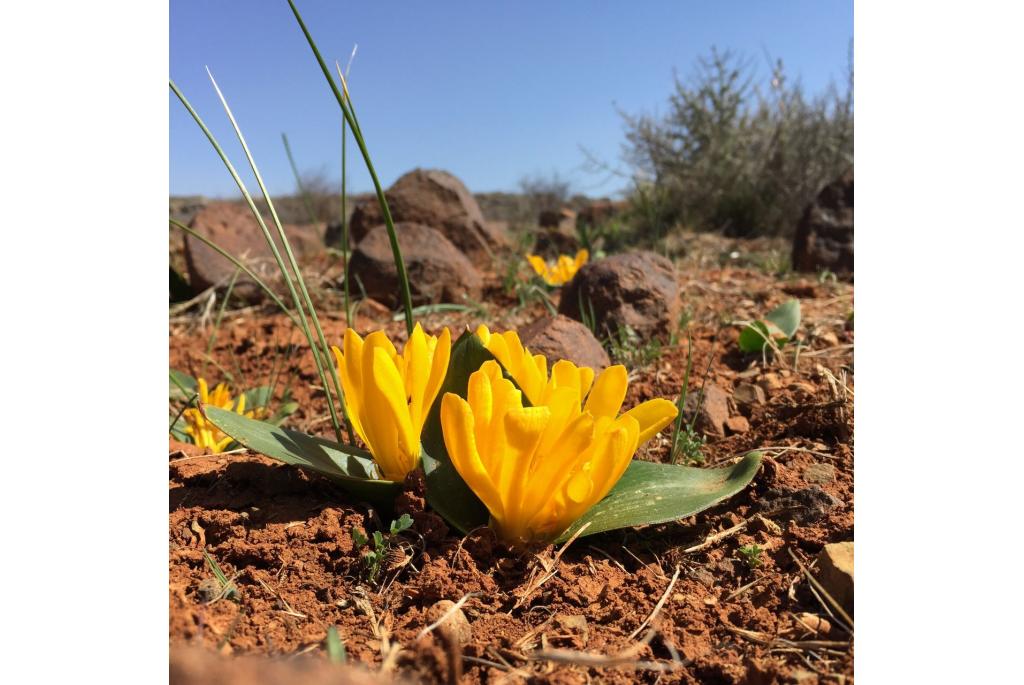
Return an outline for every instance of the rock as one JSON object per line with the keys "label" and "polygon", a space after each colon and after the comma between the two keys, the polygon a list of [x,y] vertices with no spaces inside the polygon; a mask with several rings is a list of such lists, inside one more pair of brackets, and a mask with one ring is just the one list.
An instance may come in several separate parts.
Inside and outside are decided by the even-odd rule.
{"label": "rock", "polygon": [[544,230],[537,234],[532,251],[548,260],[554,260],[561,254],[573,256],[582,247],[575,234],[567,233],[557,230]]}
{"label": "rock", "polygon": [[747,418],[741,415],[737,415],[726,419],[725,426],[730,432],[735,434],[747,432],[750,428]]}
{"label": "rock", "polygon": [[770,517],[792,520],[801,525],[816,521],[823,517],[835,507],[841,505],[841,501],[824,491],[817,484],[806,488],[800,489],[787,487],[773,488],[764,493],[756,506],[758,512]]}
{"label": "rock", "polygon": [[814,614],[806,612],[792,615],[799,629],[817,635],[827,635],[831,630],[831,624],[825,619]]}
{"label": "rock", "polygon": [[824,188],[806,209],[797,227],[794,239],[792,257],[793,269],[800,271],[816,271],[827,269],[837,274],[852,274],[854,269],[854,172],[852,167],[838,179]]}
{"label": "rock", "polygon": [[[458,608],[453,612],[448,617],[436,630],[444,633],[446,637],[455,641],[462,645],[468,644],[472,636],[471,627],[462,609]],[[429,625],[439,620],[455,606],[455,602],[448,600],[441,600],[436,602],[428,609],[426,617]]]}
{"label": "rock", "polygon": [[608,335],[617,335],[620,327],[628,326],[644,340],[656,337],[666,342],[678,325],[681,305],[675,267],[667,258],[648,251],[619,254],[584,265],[570,282],[563,286],[559,312],[577,320],[582,320],[581,302],[588,317],[592,311],[597,330]]}
{"label": "rock", "polygon": [[[423,224],[437,230],[476,264],[490,263],[494,252],[508,246],[508,239],[497,223],[486,221],[476,200],[463,183],[450,173],[439,170],[416,169],[400,177],[385,193],[394,222]],[[350,223],[350,234],[353,245],[358,245],[376,226],[385,224],[378,200],[374,197],[355,206]]]}
{"label": "rock", "polygon": [[691,391],[687,393],[684,410],[687,415],[692,416],[698,407],[698,400],[701,400],[696,426],[707,435],[718,437],[724,437],[726,424],[730,416],[730,397],[719,385],[707,384],[704,389],[702,401],[700,391]]}
{"label": "rock", "polygon": [[577,226],[586,226],[592,228],[606,223],[617,214],[622,212],[628,207],[628,203],[624,202],[615,202],[607,200],[597,200],[584,207],[578,214],[576,220]]}
{"label": "rock", "polygon": [[782,384],[778,375],[774,373],[765,373],[758,382],[758,385],[767,393],[781,388]]}
{"label": "rock", "polygon": [[[232,202],[213,202],[199,209],[190,223],[190,228],[207,238],[244,263],[266,282],[276,281],[279,270],[260,227],[248,207]],[[230,261],[198,239],[188,234],[185,240],[185,256],[191,289],[197,294],[212,286],[229,282],[236,269]],[[285,225],[284,229],[296,258],[311,255],[324,247],[317,227],[312,225],[301,226]],[[247,276],[243,274],[238,277],[233,290],[234,295],[249,302],[261,302],[266,294]],[[286,259],[273,223],[267,222],[282,255]]]}
{"label": "rock", "polygon": [[[463,303],[467,300],[479,300],[482,292],[482,277],[472,262],[438,231],[425,225],[413,223],[398,223],[395,227],[410,283],[411,296],[415,305],[444,302]],[[350,272],[354,280],[358,277],[367,295],[391,307],[397,307],[401,305],[396,267],[386,227],[381,225],[372,229],[360,242],[351,255]]]}
{"label": "rock", "polygon": [[832,597],[838,602],[852,615],[854,608],[854,542],[826,544],[818,556],[818,579]]}
{"label": "rock", "polygon": [[760,386],[748,383],[741,383],[735,389],[733,393],[734,400],[741,406],[751,406],[757,404],[764,404],[766,400],[765,391]]}
{"label": "rock", "polygon": [[544,355],[548,359],[549,369],[557,360],[566,359],[580,366],[592,367],[598,373],[611,364],[610,358],[600,343],[588,328],[581,323],[562,315],[540,319],[518,330],[520,340],[532,353]]}
{"label": "rock", "polygon": [[835,481],[836,475],[835,467],[831,464],[815,463],[805,468],[803,472],[803,480],[811,484],[822,485]]}
{"label": "rock", "polygon": [[562,229],[568,232],[574,231],[577,217],[577,213],[571,209],[565,208],[558,210],[547,210],[541,211],[538,217],[538,224],[541,228],[550,229]]}

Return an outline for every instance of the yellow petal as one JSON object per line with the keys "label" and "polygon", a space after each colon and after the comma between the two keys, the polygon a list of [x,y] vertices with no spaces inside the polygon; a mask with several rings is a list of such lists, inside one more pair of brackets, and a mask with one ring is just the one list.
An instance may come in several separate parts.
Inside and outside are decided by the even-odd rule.
{"label": "yellow petal", "polygon": [[631,416],[638,422],[639,430],[639,436],[638,445],[642,445],[668,425],[678,416],[678,410],[675,404],[663,398],[655,398],[636,406],[624,413],[624,416]]}
{"label": "yellow petal", "polygon": [[[416,458],[419,454],[419,435],[413,432],[403,380],[399,374],[394,362],[383,346],[378,346],[373,349],[373,377],[375,385],[385,400],[390,414],[378,418],[392,423],[392,430],[396,431],[399,450],[403,458]],[[411,466],[407,461],[406,466]]]}
{"label": "yellow petal", "polygon": [[593,414],[595,418],[604,417],[614,418],[618,413],[626,394],[628,375],[626,368],[620,364],[606,368],[596,379],[588,397],[584,410]]}
{"label": "yellow petal", "polygon": [[451,331],[445,326],[440,336],[435,340],[430,362],[431,366],[430,374],[424,390],[424,399],[423,404],[424,412],[417,430],[421,431],[427,415],[436,398],[443,384],[449,366],[451,347]]}
{"label": "yellow petal", "polygon": [[451,461],[456,470],[465,482],[480,499],[495,518],[501,518],[504,512],[501,503],[501,498],[482,462],[476,446],[475,436],[474,415],[468,403],[454,393],[445,393],[442,399],[440,416],[444,441]]}
{"label": "yellow petal", "polygon": [[546,277],[548,270],[546,262],[539,256],[532,254],[528,254],[526,258],[536,273],[542,277]]}

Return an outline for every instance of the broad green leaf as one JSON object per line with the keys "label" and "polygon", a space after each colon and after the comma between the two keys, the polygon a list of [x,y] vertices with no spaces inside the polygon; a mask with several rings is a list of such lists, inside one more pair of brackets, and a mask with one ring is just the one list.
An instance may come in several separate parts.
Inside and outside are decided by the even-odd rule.
{"label": "broad green leaf", "polygon": [[691,516],[737,493],[747,486],[759,469],[762,455],[758,452],[751,452],[735,465],[723,468],[706,469],[633,460],[611,492],[571,526],[558,540],[566,540],[585,523],[592,524],[583,532],[585,536],[616,529],[667,522]]}
{"label": "broad green leaf", "polygon": [[272,387],[264,385],[247,390],[243,393],[246,399],[245,408],[249,410],[259,407],[265,407],[269,406],[271,399]]}
{"label": "broad green leaf", "polygon": [[188,401],[197,391],[198,383],[195,378],[183,372],[171,369],[169,371],[169,398],[173,400]]}
{"label": "broad green leaf", "polygon": [[428,503],[451,524],[464,533],[488,522],[490,513],[459,475],[450,460],[443,438],[440,419],[441,398],[447,393],[454,393],[462,397],[466,397],[469,376],[485,362],[494,358],[474,333],[467,329],[452,347],[448,370],[440,391],[430,410],[422,435],[423,456],[422,461],[425,474]]}
{"label": "broad green leaf", "polygon": [[171,427],[169,431],[173,438],[181,442],[192,442],[192,437],[188,434],[184,430],[187,425],[187,423],[184,418],[179,416],[175,422]]}
{"label": "broad green leaf", "polygon": [[801,317],[800,305],[798,299],[792,299],[776,308],[765,317],[766,321],[778,327],[782,334],[786,336],[787,340],[793,336],[799,328]]}
{"label": "broad green leaf", "polygon": [[297,411],[299,407],[299,403],[295,401],[282,403],[268,422],[276,426],[280,426],[289,416]]}
{"label": "broad green leaf", "polygon": [[347,656],[346,649],[343,642],[340,637],[337,627],[333,625],[329,627],[325,640],[326,648],[329,661],[336,664],[344,664],[347,660]]}
{"label": "broad green leaf", "polygon": [[294,466],[315,471],[333,480],[353,494],[375,503],[390,506],[402,488],[402,484],[377,478],[375,465],[369,453],[353,446],[343,445],[324,439],[252,419],[216,407],[206,406],[204,412],[207,418],[222,431],[247,448]]}
{"label": "broad green leaf", "polygon": [[750,353],[762,351],[767,344],[769,337],[780,347],[788,342],[799,328],[801,315],[799,301],[794,299],[779,306],[766,315],[764,319],[756,321],[747,326],[741,331],[738,343],[742,351]]}

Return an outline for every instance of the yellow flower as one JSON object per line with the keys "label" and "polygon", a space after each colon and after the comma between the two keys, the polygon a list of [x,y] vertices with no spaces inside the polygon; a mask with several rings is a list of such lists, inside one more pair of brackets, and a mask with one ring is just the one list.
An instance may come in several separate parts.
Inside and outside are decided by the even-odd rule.
{"label": "yellow flower", "polygon": [[441,387],[447,370],[451,347],[450,332],[446,327],[440,336],[427,336],[418,323],[400,356],[383,331],[373,332],[364,340],[350,328],[345,332],[344,351],[332,346],[336,357],[349,416],[353,427],[375,459],[386,479],[400,482],[419,465],[421,454],[421,432],[429,410]]}
{"label": "yellow flower", "polygon": [[[182,413],[187,425],[183,431],[192,437],[194,443],[203,448],[209,448],[216,452],[222,451],[234,439],[225,434],[206,419],[198,408],[189,408]],[[211,393],[208,389],[207,381],[202,378],[197,379],[200,403],[235,412],[248,418],[262,418],[263,410],[259,408],[245,412],[246,398],[244,394],[239,396],[236,407],[227,385],[223,383],[218,384]]]}
{"label": "yellow flower", "polygon": [[589,251],[581,248],[577,253],[574,258],[567,255],[559,255],[554,265],[550,265],[538,255],[528,254],[527,258],[534,270],[549,286],[560,286],[571,280],[577,272],[589,260]]}
{"label": "yellow flower", "polygon": [[556,381],[545,386],[545,402],[524,408],[521,392],[503,376],[499,365],[490,360],[470,376],[466,400],[447,392],[442,399],[441,418],[445,443],[452,462],[462,478],[487,507],[498,536],[513,543],[553,540],[600,500],[604,498],[621,477],[638,447],[672,421],[677,412],[675,405],[665,400],[651,400],[617,417],[627,386],[626,370],[621,366],[608,367],[595,381],[585,404],[581,409],[581,387],[572,382],[559,386]]}
{"label": "yellow flower", "polygon": [[[628,373],[622,364],[609,367],[594,381],[594,370],[588,367],[579,367],[567,360],[559,360],[551,368],[550,379],[547,372],[547,359],[542,355],[533,355],[522,344],[516,332],[491,333],[485,325],[479,325],[476,334],[483,344],[509,373],[532,405],[548,404],[559,388],[572,388],[577,398],[577,404],[581,406],[593,384],[594,388],[587,401],[587,406],[614,417],[624,400],[628,381]],[[677,415],[677,409],[673,403],[661,397],[644,402],[628,411],[640,424],[640,444],[644,444]],[[604,409],[613,405],[615,412],[608,412]]]}

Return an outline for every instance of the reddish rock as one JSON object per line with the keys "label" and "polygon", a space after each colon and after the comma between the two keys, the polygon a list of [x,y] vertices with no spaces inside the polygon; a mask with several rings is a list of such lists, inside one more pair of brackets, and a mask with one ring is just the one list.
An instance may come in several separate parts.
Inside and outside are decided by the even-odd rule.
{"label": "reddish rock", "polygon": [[818,579],[833,598],[838,602],[852,615],[854,610],[854,542],[827,543],[818,556]]}
{"label": "reddish rock", "polygon": [[750,428],[749,422],[747,418],[741,415],[736,415],[725,420],[724,425],[730,433],[746,433]]}
{"label": "reddish rock", "polygon": [[559,312],[577,320],[582,320],[581,302],[588,316],[593,313],[596,329],[604,334],[616,335],[620,327],[629,326],[643,339],[655,337],[667,341],[678,325],[681,305],[675,267],[667,258],[648,251],[619,254],[584,265],[572,280],[563,287]]}
{"label": "reddish rock", "polygon": [[539,213],[538,223],[541,229],[537,234],[533,248],[533,252],[551,260],[562,254],[573,255],[582,247],[576,231],[577,213],[571,210],[564,208],[558,211],[548,210]]}
{"label": "reddish rock", "polygon": [[[475,265],[442,234],[429,226],[412,223],[400,223],[394,226],[409,278],[412,300],[415,305],[444,302],[464,303],[468,300],[479,300],[482,292],[482,278]],[[358,278],[368,296],[396,309],[401,303],[396,266],[386,228],[382,225],[370,230],[353,252],[350,263],[350,272],[354,280]]]}
{"label": "reddish rock", "polygon": [[806,208],[797,228],[794,238],[792,257],[793,268],[798,271],[816,271],[827,269],[837,274],[852,275],[854,268],[854,173],[852,167],[838,179],[824,188],[813,202]]}
{"label": "reddish rock", "polygon": [[561,359],[566,359],[580,366],[592,367],[598,373],[611,364],[610,358],[600,343],[588,328],[581,323],[567,317],[561,315],[540,319],[518,330],[521,342],[533,353],[544,355],[548,360],[549,367]]}
{"label": "reddish rock", "polygon": [[[248,207],[237,203],[214,202],[198,210],[190,223],[191,228],[242,261],[266,282],[279,281],[279,270],[259,225]],[[226,284],[237,269],[232,263],[200,240],[188,235],[185,240],[185,256],[191,289],[197,293],[217,284]],[[313,254],[323,248],[319,227],[312,225],[285,225],[284,229],[296,258]],[[233,292],[242,299],[255,302],[263,299],[266,295],[250,278],[243,274],[237,278]],[[274,236],[282,256],[286,258],[272,222],[266,223]]]}
{"label": "reddish rock", "polygon": [[[486,221],[475,198],[458,178],[445,171],[417,169],[400,177],[385,193],[393,220],[397,222],[422,224],[437,230],[475,263],[489,263],[494,252],[508,246],[507,237],[498,224]],[[351,218],[350,235],[353,244],[358,244],[374,227],[384,224],[384,218],[376,197],[356,205]]]}
{"label": "reddish rock", "polygon": [[582,209],[577,216],[577,225],[585,225],[591,227],[595,227],[606,223],[615,216],[625,210],[628,206],[628,202],[616,202],[608,200],[599,200],[591,203]]}
{"label": "reddish rock", "polygon": [[[732,412],[732,406],[730,397],[726,391],[716,385],[710,383],[705,386],[702,399],[699,390],[688,392],[684,408],[685,415],[692,416],[696,410],[698,414],[696,427],[707,435],[715,437],[724,437],[726,433],[725,428]],[[698,410],[698,400],[700,405]]]}

